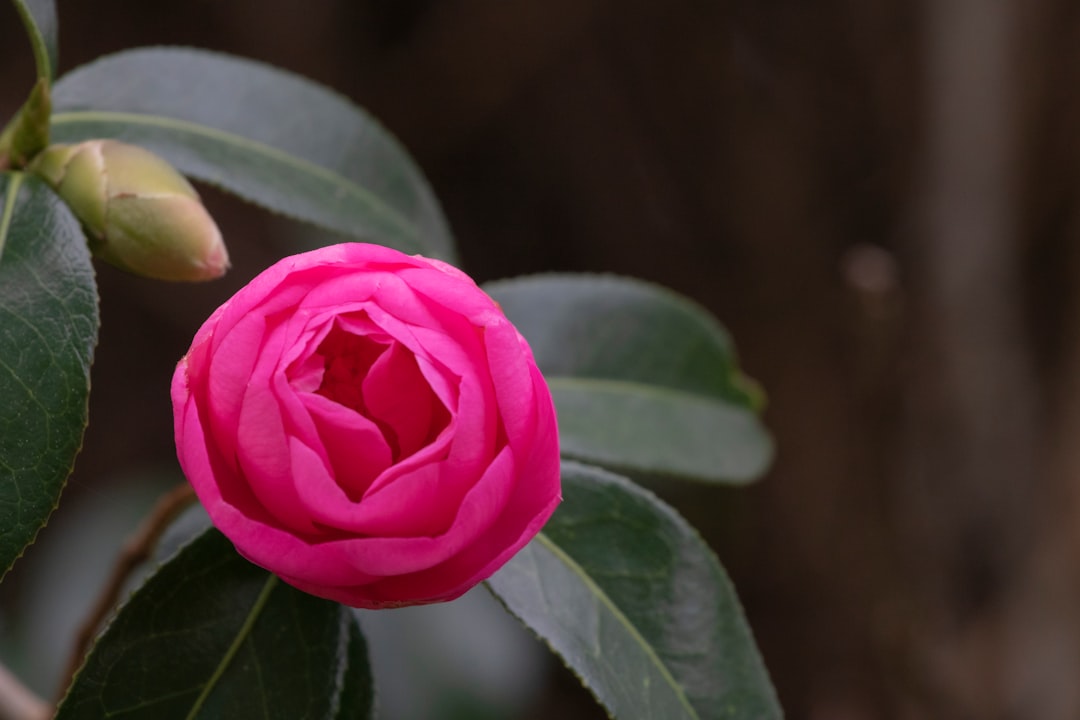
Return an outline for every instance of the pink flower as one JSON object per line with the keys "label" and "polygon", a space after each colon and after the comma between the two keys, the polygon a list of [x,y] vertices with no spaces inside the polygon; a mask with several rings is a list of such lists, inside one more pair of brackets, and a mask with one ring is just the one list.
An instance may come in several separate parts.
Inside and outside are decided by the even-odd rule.
{"label": "pink flower", "polygon": [[304,591],[357,607],[378,608],[452,600],[492,574],[539,531],[560,500],[558,439],[552,398],[525,341],[488,296],[467,275],[444,263],[368,244],[342,244],[287,258],[264,271],[213,313],[197,333],[171,384],[179,462],[212,520],[245,557]]}

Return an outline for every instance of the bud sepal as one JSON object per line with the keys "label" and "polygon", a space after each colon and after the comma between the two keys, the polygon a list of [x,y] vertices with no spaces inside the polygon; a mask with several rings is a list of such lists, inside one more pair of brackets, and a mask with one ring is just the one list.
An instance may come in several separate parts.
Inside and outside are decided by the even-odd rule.
{"label": "bud sepal", "polygon": [[51,101],[48,81],[40,78],[33,88],[28,99],[4,129],[0,133],[0,170],[23,168],[27,163],[47,146],[49,137],[49,125],[51,113]]}

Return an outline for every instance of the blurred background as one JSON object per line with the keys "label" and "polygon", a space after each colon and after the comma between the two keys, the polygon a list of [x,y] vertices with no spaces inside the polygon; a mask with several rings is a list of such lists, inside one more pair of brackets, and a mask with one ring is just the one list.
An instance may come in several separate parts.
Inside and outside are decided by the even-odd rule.
{"label": "blurred background", "polygon": [[[372,112],[404,142],[431,180],[461,245],[465,268],[479,280],[550,270],[610,271],[663,282],[706,305],[732,330],[745,368],[769,393],[766,422],[778,439],[778,461],[758,486],[734,491],[672,486],[662,492],[704,532],[733,578],[789,719],[1080,718],[1080,416],[1080,5],[1066,0],[881,2],[704,0],[360,0],[149,3],[132,0],[60,1],[61,71],[128,46],[163,44],[205,46],[270,62],[332,86]],[[228,295],[279,256],[304,229],[205,188],[204,195],[225,234],[235,267],[226,280],[206,286],[164,286],[99,267],[103,328],[94,371],[90,429],[60,512],[0,590],[0,655],[49,697],[70,640],[116,549],[157,494],[180,479],[173,454],[167,380],[198,325]],[[387,718],[601,718],[605,715],[541,647],[478,595],[458,606],[369,620]],[[31,86],[33,61],[13,11],[0,6],[0,117],[10,116]],[[494,657],[502,660],[421,694],[425,679]]]}

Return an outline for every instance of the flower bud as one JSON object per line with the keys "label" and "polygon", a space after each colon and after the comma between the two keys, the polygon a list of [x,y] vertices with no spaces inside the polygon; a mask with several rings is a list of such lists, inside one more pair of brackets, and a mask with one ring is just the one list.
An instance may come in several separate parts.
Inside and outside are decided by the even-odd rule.
{"label": "flower bud", "polygon": [[31,168],[50,183],[91,234],[90,248],[97,257],[128,271],[151,278],[180,281],[210,280],[222,276],[230,264],[221,234],[190,183],[163,159],[142,148],[111,140],[93,140],[74,145],[54,145],[40,153]]}

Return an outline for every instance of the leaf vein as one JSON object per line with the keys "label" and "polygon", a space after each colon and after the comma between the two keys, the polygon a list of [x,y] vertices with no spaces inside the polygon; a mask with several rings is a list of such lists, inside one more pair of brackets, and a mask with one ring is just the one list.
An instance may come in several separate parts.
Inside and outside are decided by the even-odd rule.
{"label": "leaf vein", "polygon": [[2,260],[3,252],[10,229],[11,222],[14,215],[14,210],[18,192],[21,185],[23,176],[22,173],[11,173],[4,202],[2,215],[0,215],[0,260]]}
{"label": "leaf vein", "polygon": [[596,584],[585,569],[545,534],[541,532],[536,536],[537,540],[579,577],[582,583],[586,585],[601,604],[607,608],[615,620],[624,626],[631,637],[642,649],[646,656],[669,685],[691,718],[699,718],[698,714],[686,695],[684,690],[655,650],[645,639],[636,627],[600,586]]}
{"label": "leaf vein", "polygon": [[233,642],[224,655],[189,712],[186,720],[194,720],[212,691],[226,670],[249,635],[277,583],[276,575],[270,575],[237,634]]}

